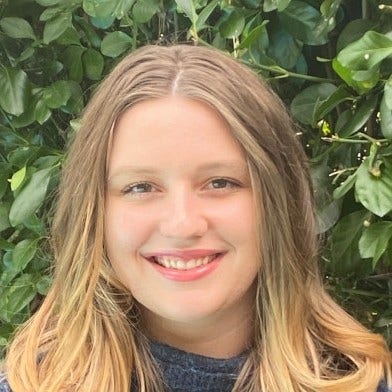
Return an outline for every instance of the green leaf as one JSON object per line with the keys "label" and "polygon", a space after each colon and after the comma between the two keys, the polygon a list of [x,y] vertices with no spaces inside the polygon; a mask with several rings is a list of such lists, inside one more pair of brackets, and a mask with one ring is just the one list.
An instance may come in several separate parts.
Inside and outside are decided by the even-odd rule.
{"label": "green leaf", "polygon": [[263,5],[263,11],[266,12],[270,12],[275,10],[282,11],[290,4],[291,0],[264,0]]}
{"label": "green leaf", "polygon": [[354,173],[349,176],[334,190],[333,194],[333,198],[335,199],[339,199],[349,192],[351,188],[355,185],[356,179],[356,173]]}
{"label": "green leaf", "polygon": [[101,51],[103,55],[114,58],[117,57],[130,48],[132,43],[132,38],[126,34],[120,31],[118,31],[107,34],[102,41],[101,46]]}
{"label": "green leaf", "polygon": [[83,8],[86,13],[91,17],[104,18],[111,16],[114,16],[114,10],[116,5],[116,1],[110,0],[83,0]]}
{"label": "green leaf", "polygon": [[56,41],[61,45],[69,46],[70,45],[81,45],[80,42],[80,38],[78,33],[74,27],[68,27],[65,31]]}
{"label": "green leaf", "polygon": [[12,260],[13,268],[18,271],[23,271],[27,265],[33,258],[37,250],[37,244],[38,240],[29,239],[25,239],[17,243],[12,253]]}
{"label": "green leaf", "polygon": [[[91,22],[93,26],[84,19],[80,17],[74,15],[74,19],[77,25],[79,25],[86,36],[87,39],[91,46],[95,48],[100,48],[101,43],[101,39],[99,35],[98,35],[96,30],[92,27],[95,26],[99,28],[101,27],[94,24],[95,18],[91,18]],[[115,18],[111,18],[113,19],[112,22]]]}
{"label": "green leaf", "polygon": [[219,30],[222,37],[229,38],[234,38],[239,36],[242,32],[245,26],[245,19],[243,15],[235,9],[224,22],[219,26]]}
{"label": "green leaf", "polygon": [[[9,215],[10,203],[1,202],[0,200],[0,232],[10,227],[10,224],[8,216]],[[0,246],[0,249],[4,249],[4,247]]]}
{"label": "green leaf", "polygon": [[392,109],[388,106],[385,92],[384,94],[380,105],[380,123],[381,131],[384,137],[392,140]]}
{"label": "green leaf", "polygon": [[0,106],[8,113],[18,116],[24,111],[30,96],[30,86],[25,72],[16,68],[12,68],[0,67]]}
{"label": "green leaf", "polygon": [[343,29],[338,38],[336,46],[336,53],[340,52],[343,48],[347,46],[353,42],[359,39],[367,32],[374,29],[377,23],[373,21],[366,19],[357,19],[349,22]]}
{"label": "green leaf", "polygon": [[379,176],[375,176],[371,174],[369,165],[370,159],[365,159],[357,170],[357,177],[355,185],[355,194],[358,201],[370,211],[376,215],[382,217],[392,210],[392,163],[387,160],[384,161],[380,168],[381,172]]}
{"label": "green leaf", "polygon": [[268,46],[268,34],[266,34],[266,27],[265,27],[268,23],[268,21],[263,21],[263,22],[251,30],[242,41],[239,47],[239,49],[249,48],[254,45],[254,44],[260,40],[262,44],[260,45],[263,49],[264,51]]}
{"label": "green leaf", "polygon": [[17,190],[24,180],[26,175],[26,166],[25,166],[21,168],[21,169],[14,173],[11,179],[11,190],[13,191]]}
{"label": "green leaf", "polygon": [[71,96],[66,105],[61,108],[61,110],[67,113],[69,113],[77,115],[83,110],[84,105],[83,96],[83,92],[79,84],[73,81],[69,81],[69,86],[68,86],[71,92]]}
{"label": "green leaf", "polygon": [[384,93],[385,103],[388,108],[392,110],[392,75],[391,75],[384,85]]}
{"label": "green leaf", "polygon": [[378,96],[374,95],[368,99],[363,102],[357,108],[355,112],[348,122],[346,123],[344,127],[339,134],[342,137],[348,137],[354,134],[362,128],[367,122],[377,106]]}
{"label": "green leaf", "polygon": [[392,222],[388,221],[382,221],[380,222],[373,223],[367,228],[365,228],[359,241],[359,250],[362,258],[373,258],[373,269],[383,254],[384,254],[388,247],[389,242],[392,237]]}
{"label": "green leaf", "polygon": [[85,75],[91,80],[100,80],[104,65],[104,59],[100,52],[92,48],[88,48],[82,55],[82,59]]}
{"label": "green leaf", "polygon": [[321,164],[312,164],[310,167],[311,177],[314,190],[314,196],[316,208],[316,212],[318,231],[319,234],[325,232],[335,225],[340,216],[341,208],[341,202],[332,198],[332,188],[329,175],[330,171],[329,167],[324,162]]}
{"label": "green leaf", "polygon": [[39,100],[36,105],[34,115],[37,122],[42,125],[44,123],[49,119],[51,115],[51,111],[43,100]]}
{"label": "green leaf", "polygon": [[304,124],[313,124],[313,115],[315,107],[318,102],[327,100],[336,89],[336,86],[330,83],[319,83],[308,87],[303,90],[298,94],[294,98],[291,103],[291,111],[295,118],[299,121]]}
{"label": "green leaf", "polygon": [[72,45],[67,48],[64,52],[63,57],[63,63],[67,68],[69,72],[69,77],[70,79],[79,83],[83,80],[83,72],[82,55],[86,48],[78,46]]}
{"label": "green leaf", "polygon": [[37,282],[36,287],[37,290],[40,295],[47,295],[48,292],[50,288],[52,281],[50,277],[48,276],[42,276],[42,278]]}
{"label": "green leaf", "polygon": [[134,19],[137,23],[145,23],[149,21],[155,14],[159,9],[160,7],[159,0],[137,0],[132,10]]}
{"label": "green leaf", "polygon": [[10,37],[16,39],[28,38],[31,39],[36,40],[36,37],[30,24],[24,19],[16,17],[6,17],[0,20],[0,25],[4,32]]}
{"label": "green leaf", "polygon": [[358,249],[358,242],[363,230],[363,223],[368,215],[368,211],[358,211],[342,217],[334,228],[331,235],[332,257],[332,263],[330,266],[334,273],[342,276],[356,272],[358,275],[358,271],[364,268]]}
{"label": "green leaf", "polygon": [[47,21],[45,24],[43,35],[43,43],[48,44],[59,37],[70,27],[72,27],[72,14],[69,12],[64,12]]}
{"label": "green leaf", "polygon": [[295,38],[285,30],[281,29],[274,30],[270,33],[270,44],[268,48],[267,54],[275,60],[282,67],[288,69],[292,69],[297,63],[301,54],[303,44]]}
{"label": "green leaf", "polygon": [[20,312],[24,310],[34,298],[37,292],[35,286],[33,282],[33,277],[29,274],[23,274],[14,281],[12,285],[6,291],[2,296],[0,303],[0,313],[2,318],[9,322],[15,318],[15,316],[20,316]]}
{"label": "green leaf", "polygon": [[[104,29],[104,30],[110,27],[113,23],[116,18],[114,17],[116,16],[107,16],[109,17],[101,18],[95,17],[91,17],[91,22],[93,26],[98,28],[100,29]],[[101,46],[100,45],[100,43],[98,46],[94,46],[97,47]],[[101,41],[102,40],[99,40],[99,44]]]}
{"label": "green leaf", "polygon": [[44,88],[42,95],[44,101],[47,106],[52,109],[58,108],[66,104],[69,99],[71,95],[71,91],[69,87],[69,81],[60,80],[53,83],[49,86]]}
{"label": "green leaf", "polygon": [[187,17],[191,20],[193,26],[194,25],[195,25],[197,20],[197,16],[194,3],[193,0],[175,0],[179,12],[181,12],[185,13]]}
{"label": "green leaf", "polygon": [[218,4],[218,0],[213,0],[204,7],[197,18],[196,27],[196,29],[198,32],[204,28],[207,20]]}
{"label": "green leaf", "polygon": [[321,20],[321,14],[317,9],[302,1],[293,0],[282,12],[278,13],[278,16],[282,24],[282,26],[296,38],[309,45],[321,45],[328,42],[328,38],[324,31],[321,35],[317,27]]}
{"label": "green leaf", "polygon": [[117,0],[116,2],[115,11],[115,15],[118,19],[122,19],[128,12],[131,8],[132,6],[135,2],[135,0]]}
{"label": "green leaf", "polygon": [[63,7],[59,6],[55,7],[52,7],[45,9],[42,13],[39,18],[40,21],[47,21],[62,13],[63,13],[64,9]]}
{"label": "green leaf", "polygon": [[18,195],[11,206],[9,218],[11,223],[14,227],[21,223],[36,211],[41,205],[45,197],[51,174],[51,168],[47,168],[34,173],[31,179]]}
{"label": "green leaf", "polygon": [[44,7],[56,5],[62,2],[64,0],[35,0],[38,4],[44,6]]}
{"label": "green leaf", "polygon": [[337,106],[344,101],[352,99],[352,95],[348,88],[344,85],[340,85],[337,89],[333,91],[331,95],[326,99],[318,102],[315,106],[313,114],[313,122],[314,124],[318,121],[325,118],[325,116],[333,110]]}
{"label": "green leaf", "polygon": [[347,46],[338,53],[337,60],[342,66],[354,70],[369,70],[378,65],[383,60],[392,54],[392,40],[385,35],[372,31],[367,31],[363,37]]}

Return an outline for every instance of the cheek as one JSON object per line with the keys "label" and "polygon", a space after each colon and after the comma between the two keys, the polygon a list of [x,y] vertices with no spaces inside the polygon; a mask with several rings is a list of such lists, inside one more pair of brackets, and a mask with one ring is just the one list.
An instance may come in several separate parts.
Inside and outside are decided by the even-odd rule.
{"label": "cheek", "polygon": [[149,215],[138,210],[136,211],[121,203],[115,201],[111,202],[109,201],[106,206],[105,221],[105,243],[108,250],[109,257],[115,259],[124,252],[131,253],[138,250],[147,239],[153,230],[153,222],[148,217]]}
{"label": "cheek", "polygon": [[210,212],[210,216],[214,218],[210,222],[214,222],[217,228],[219,227],[219,231],[226,233],[226,235],[231,237],[237,243],[253,243],[256,236],[256,213],[253,207],[253,200],[251,195],[235,199],[235,202],[220,205],[216,205]]}

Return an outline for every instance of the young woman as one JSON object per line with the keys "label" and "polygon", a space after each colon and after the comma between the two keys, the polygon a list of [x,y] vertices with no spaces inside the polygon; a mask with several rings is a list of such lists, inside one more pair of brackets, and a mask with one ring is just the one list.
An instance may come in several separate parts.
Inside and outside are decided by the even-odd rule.
{"label": "young woman", "polygon": [[105,80],[86,109],[80,130],[75,136],[64,171],[53,229],[54,248],[56,261],[53,286],[40,309],[18,333],[10,347],[6,361],[6,377],[0,390],[54,392],[60,391],[145,392],[179,391],[308,392],[385,392],[391,384],[391,358],[383,338],[367,331],[338,306],[324,290],[318,269],[316,228],[306,158],[295,135],[293,124],[279,99],[255,74],[224,54],[206,48],[190,46],[152,47],[140,49],[126,57]]}

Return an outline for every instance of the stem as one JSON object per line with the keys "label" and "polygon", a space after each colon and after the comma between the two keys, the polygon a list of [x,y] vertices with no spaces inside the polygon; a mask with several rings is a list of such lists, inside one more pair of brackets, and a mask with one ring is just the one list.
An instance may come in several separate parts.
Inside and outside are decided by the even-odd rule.
{"label": "stem", "polygon": [[28,145],[30,144],[27,140],[18,134],[15,128],[12,123],[9,119],[7,115],[1,107],[0,106],[0,111],[10,127],[14,136],[20,140],[24,143]]}
{"label": "stem", "polygon": [[351,168],[347,168],[335,171],[329,174],[329,177],[338,176],[342,175],[343,174],[348,171],[353,171],[357,169],[357,167],[349,167]]}
{"label": "stem", "polygon": [[386,142],[389,140],[387,139],[376,139],[364,133],[360,132],[357,134],[365,139],[369,142],[378,146],[381,146],[381,143]]}
{"label": "stem", "polygon": [[136,50],[137,46],[137,37],[138,29],[137,24],[134,20],[133,22],[132,31],[132,51]]}
{"label": "stem", "polygon": [[241,61],[249,66],[272,72],[278,74],[280,78],[290,77],[302,79],[311,81],[316,82],[331,82],[335,84],[336,80],[327,78],[323,78],[314,76],[301,74],[288,71],[286,69],[282,68],[279,66],[268,66],[260,64],[251,63],[247,61],[243,60]]}
{"label": "stem", "polygon": [[380,146],[384,143],[388,143],[391,141],[388,139],[375,139],[366,134],[359,132],[356,134],[364,139],[353,139],[341,138],[338,136],[334,135],[331,137],[322,137],[321,139],[328,142],[336,142],[354,144],[374,144],[379,147]]}
{"label": "stem", "polygon": [[367,5],[367,0],[362,0],[362,19],[366,19],[368,18]]}

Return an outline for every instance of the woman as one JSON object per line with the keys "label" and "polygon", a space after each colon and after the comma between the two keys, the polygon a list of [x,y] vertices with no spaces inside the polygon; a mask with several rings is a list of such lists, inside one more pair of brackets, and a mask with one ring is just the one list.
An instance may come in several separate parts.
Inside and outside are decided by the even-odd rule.
{"label": "woman", "polygon": [[226,55],[206,48],[186,46],[156,47],[141,48],[125,58],[105,80],[86,109],[81,130],[75,136],[64,171],[53,230],[56,264],[53,286],[40,309],[15,337],[6,360],[7,379],[13,391],[163,391],[354,392],[387,391],[391,383],[391,359],[382,337],[370,333],[343,311],[323,289],[317,264],[317,242],[313,206],[305,156],[295,135],[293,125],[279,98],[251,72]]}

